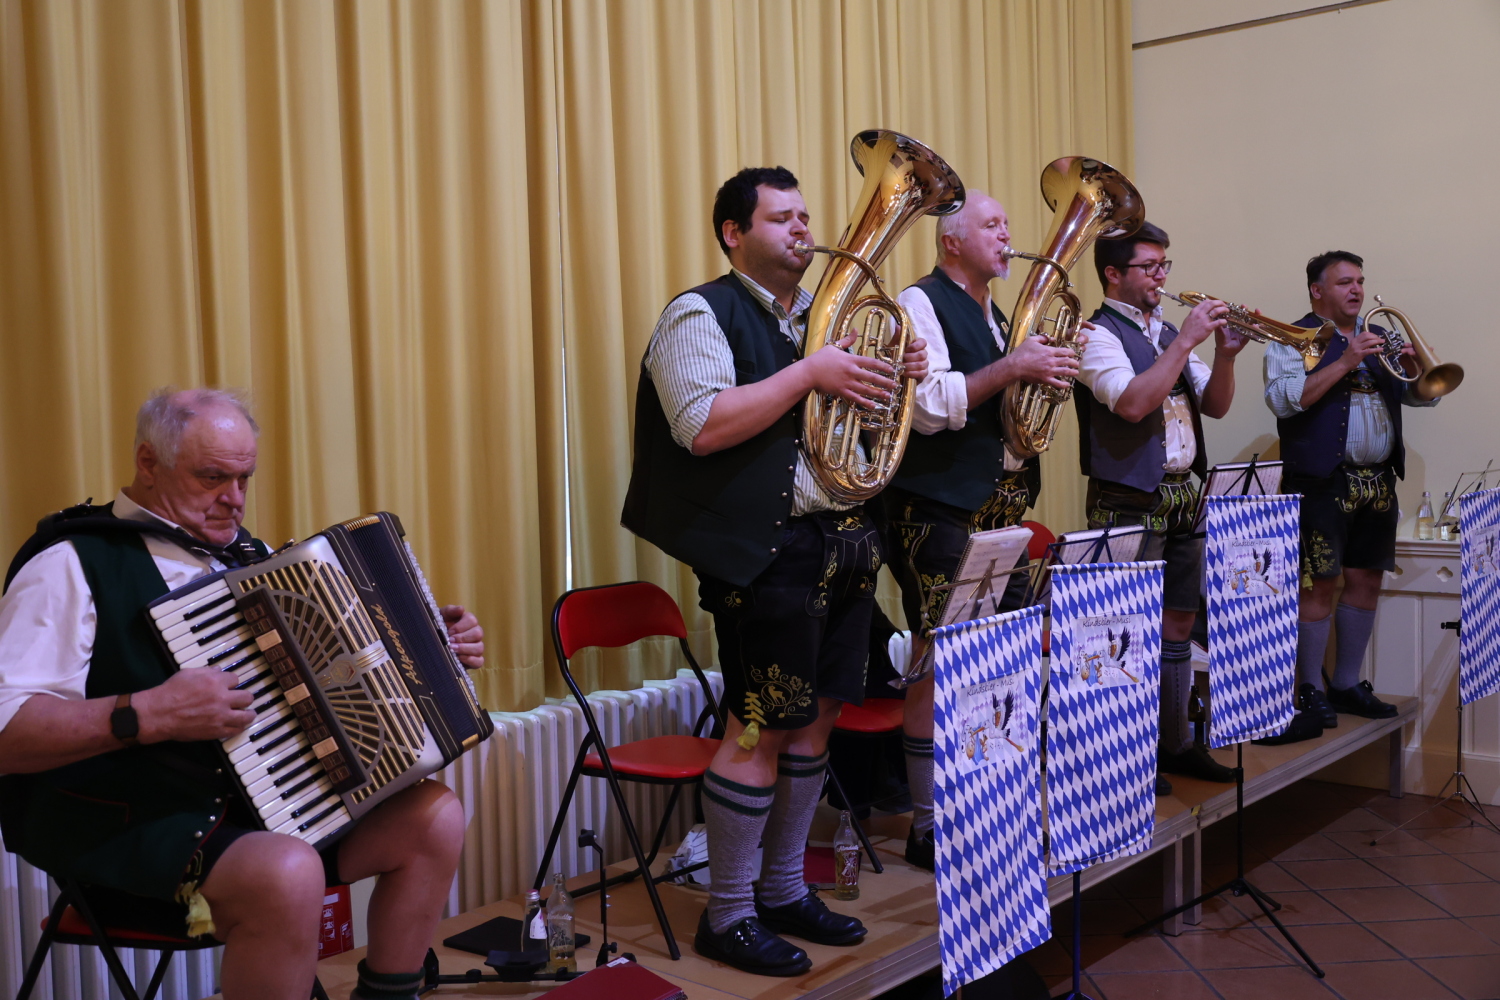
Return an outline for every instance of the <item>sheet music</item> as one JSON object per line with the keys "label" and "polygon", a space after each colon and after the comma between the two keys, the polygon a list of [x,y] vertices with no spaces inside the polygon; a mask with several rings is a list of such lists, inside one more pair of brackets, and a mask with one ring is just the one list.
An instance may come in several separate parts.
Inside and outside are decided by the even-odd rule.
{"label": "sheet music", "polygon": [[1031,602],[1051,606],[1051,585],[1050,570],[1051,566],[1096,563],[1125,563],[1139,561],[1149,535],[1145,526],[1134,525],[1108,528],[1088,529],[1063,533],[1050,548],[1049,555],[1035,586],[1035,596]]}
{"label": "sheet music", "polygon": [[1021,525],[1009,527],[974,533],[970,537],[956,572],[951,595],[938,626],[945,626],[995,615],[1011,574],[1034,533],[1031,529]]}
{"label": "sheet music", "polygon": [[1205,530],[1206,504],[1202,501],[1211,495],[1276,495],[1280,493],[1283,463],[1279,461],[1260,461],[1253,459],[1249,462],[1216,465],[1209,470],[1194,523],[1193,533],[1202,534]]}

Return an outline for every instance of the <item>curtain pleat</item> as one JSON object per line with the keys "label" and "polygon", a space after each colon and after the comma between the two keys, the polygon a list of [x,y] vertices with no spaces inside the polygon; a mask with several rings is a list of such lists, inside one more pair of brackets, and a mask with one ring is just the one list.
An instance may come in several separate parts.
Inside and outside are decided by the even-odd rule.
{"label": "curtain pleat", "polygon": [[[847,145],[860,128],[895,127],[933,146],[965,179],[1007,204],[1017,247],[1036,247],[1051,220],[1035,188],[1042,165],[1060,154],[1089,153],[1130,171],[1129,10],[1122,0],[55,0],[0,0],[0,469],[0,548],[14,551],[39,516],[89,496],[102,501],[132,477],[133,411],[156,386],[210,384],[248,387],[264,434],[247,524],[272,545],[376,508],[397,512],[441,600],[471,604],[487,626],[490,665],[478,679],[488,707],[521,710],[563,690],[550,661],[548,611],[562,589],[637,578],[659,582],[682,604],[695,651],[712,661],[711,629],[690,572],[617,524],[629,474],[636,372],[656,317],[671,296],[726,269],[708,221],[714,189],[740,166],[782,163],[800,176],[819,240],[836,241],[860,184]],[[1039,519],[1058,529],[1082,523],[1082,489],[1071,422],[1049,455]],[[633,687],[676,666],[664,643],[578,659],[585,687]],[[896,290],[931,268],[933,224],[924,219],[893,254],[885,272]],[[1078,278],[1086,301],[1098,291],[1090,269]],[[1007,311],[1019,281],[994,286]]]}

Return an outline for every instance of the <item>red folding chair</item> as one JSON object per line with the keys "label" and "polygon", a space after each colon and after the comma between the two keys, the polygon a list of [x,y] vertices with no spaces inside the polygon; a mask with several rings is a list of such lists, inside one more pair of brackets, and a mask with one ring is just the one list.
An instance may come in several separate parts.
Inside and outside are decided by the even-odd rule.
{"label": "red folding chair", "polygon": [[[571,590],[563,594],[554,605],[552,624],[553,640],[562,676],[581,709],[588,730],[581,744],[533,886],[542,889],[580,776],[605,778],[637,862],[636,870],[609,878],[606,886],[642,876],[673,960],[681,956],[656,888],[657,884],[705,866],[707,861],[652,877],[650,868],[660,849],[684,785],[700,785],[722,740],[723,718],[713,690],[689,648],[685,625],[676,602],[657,585],[640,581]],[[607,747],[592,707],[570,671],[569,658],[586,647],[620,647],[653,636],[673,636],[702,687],[706,706],[694,725],[692,735],[659,736]],[[648,853],[644,851],[621,788],[621,780],[673,787]],[[711,738],[698,735],[708,721],[712,721]],[[578,896],[598,888],[597,884],[574,892]]]}
{"label": "red folding chair", "polygon": [[[99,947],[114,984],[125,1000],[153,1000],[161,986],[173,955],[178,952],[217,947],[222,943],[208,935],[197,938],[129,927],[101,924],[90,906],[84,888],[69,878],[57,878],[60,891],[47,918],[41,922],[42,934],[22,981],[16,1000],[27,1000],[36,984],[51,946],[61,944]],[[143,997],[134,987],[117,953],[118,948],[158,950],[162,953]],[[327,994],[315,977],[310,1000],[328,1000]]]}
{"label": "red folding chair", "polygon": [[1033,534],[1028,544],[1028,559],[1032,561],[1045,558],[1049,547],[1056,541],[1056,535],[1044,525],[1039,522],[1028,520],[1024,520],[1021,525],[1032,530]]}

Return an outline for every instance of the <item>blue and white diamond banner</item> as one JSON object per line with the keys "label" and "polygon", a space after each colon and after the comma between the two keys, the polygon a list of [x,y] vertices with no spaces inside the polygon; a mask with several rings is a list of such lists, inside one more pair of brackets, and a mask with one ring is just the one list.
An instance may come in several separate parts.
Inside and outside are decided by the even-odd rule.
{"label": "blue and white diamond banner", "polygon": [[935,839],[940,951],[945,995],[994,971],[1018,955],[1042,944],[1051,936],[1041,845],[1039,778],[1039,715],[1042,607],[1034,607],[943,627],[933,631],[935,686]]}
{"label": "blue and white diamond banner", "polygon": [[1205,560],[1210,697],[1209,745],[1215,748],[1279,733],[1287,727],[1294,713],[1298,617],[1300,497],[1292,495],[1207,496]]}
{"label": "blue and white diamond banner", "polygon": [[1156,812],[1154,790],[1159,715],[1163,561],[1062,565],[1052,568],[1051,684],[1048,696],[1047,787],[1050,874],[1070,873],[1115,858],[1149,850]]}
{"label": "blue and white diamond banner", "polygon": [[1500,690],[1500,488],[1462,495],[1460,502],[1461,568],[1460,643],[1460,702],[1467,704]]}

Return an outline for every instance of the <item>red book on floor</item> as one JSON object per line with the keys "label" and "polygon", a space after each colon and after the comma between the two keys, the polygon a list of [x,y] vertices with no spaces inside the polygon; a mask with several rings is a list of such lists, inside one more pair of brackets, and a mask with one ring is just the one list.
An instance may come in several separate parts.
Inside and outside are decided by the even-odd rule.
{"label": "red book on floor", "polygon": [[612,1000],[686,1000],[687,994],[679,987],[632,961],[621,957],[602,967],[596,968],[577,978],[546,992],[549,1000],[594,1000],[607,996]]}

